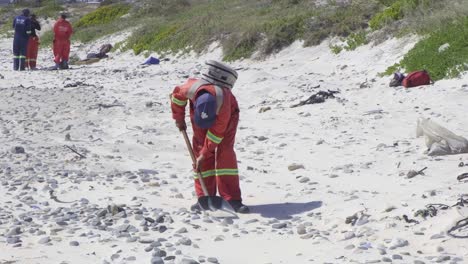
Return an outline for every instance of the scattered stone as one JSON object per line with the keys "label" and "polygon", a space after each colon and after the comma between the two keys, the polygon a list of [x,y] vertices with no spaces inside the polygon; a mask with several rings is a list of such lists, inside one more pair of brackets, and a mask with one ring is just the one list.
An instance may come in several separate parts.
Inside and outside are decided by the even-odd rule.
{"label": "scattered stone", "polygon": [[51,241],[50,237],[45,237],[41,238],[38,242],[40,244],[46,244],[50,242]]}
{"label": "scattered stone", "polygon": [[135,242],[139,239],[136,237],[128,237],[126,240],[126,242],[131,243]]}
{"label": "scattered stone", "polygon": [[199,264],[199,262],[195,261],[196,260],[184,258],[180,263],[183,264]]}
{"label": "scattered stone", "polygon": [[267,106],[268,107],[264,107],[260,108],[258,112],[261,113],[267,112],[267,111],[271,110],[271,107]]}
{"label": "scattered stone", "polygon": [[165,257],[167,254],[167,252],[163,250],[156,248],[154,248],[154,253],[153,251],[152,256],[157,257]]}
{"label": "scattered stone", "polygon": [[449,256],[441,256],[436,259],[436,263],[441,263],[449,260],[452,258]]}
{"label": "scattered stone", "polygon": [[297,228],[297,234],[302,235],[306,234],[307,233],[306,228],[304,225],[299,225]]}
{"label": "scattered stone", "polygon": [[400,247],[404,247],[409,245],[409,242],[406,240],[399,238],[394,238],[390,243],[389,248],[391,249],[395,249]]}
{"label": "scattered stone", "polygon": [[344,240],[348,240],[354,238],[356,236],[354,232],[346,232],[344,235]]}
{"label": "scattered stone", "polygon": [[440,239],[445,238],[445,235],[441,233],[439,234],[435,234],[430,237],[431,240]]}
{"label": "scattered stone", "polygon": [[18,227],[14,227],[9,230],[6,234],[7,237],[14,236],[18,235],[22,233],[21,228],[22,227],[16,226]]}
{"label": "scattered stone", "polygon": [[299,180],[300,183],[305,183],[310,181],[310,178],[306,177],[303,177],[299,178]]}
{"label": "scattered stone", "polygon": [[25,149],[23,147],[19,146],[16,146],[12,148],[11,152],[14,154],[23,154],[25,153]]}
{"label": "scattered stone", "polygon": [[75,241],[72,241],[68,244],[71,246],[79,246],[79,242]]}
{"label": "scattered stone", "polygon": [[213,263],[218,263],[218,262],[217,258],[212,257],[208,257],[207,260],[208,262]]}
{"label": "scattered stone", "polygon": [[289,171],[294,171],[300,169],[305,169],[305,167],[301,164],[296,164],[294,163],[288,166],[288,168]]}
{"label": "scattered stone", "polygon": [[387,257],[383,257],[382,260],[384,262],[392,262],[392,259],[391,259]]}
{"label": "scattered stone", "polygon": [[180,239],[179,240],[178,242],[183,245],[189,246],[193,243],[192,242],[189,238],[184,237]]}
{"label": "scattered stone", "polygon": [[352,245],[348,245],[344,248],[347,250],[351,250],[355,248],[355,246],[351,244]]}
{"label": "scattered stone", "polygon": [[224,237],[222,236],[216,236],[214,240],[216,242],[220,241],[224,241]]}
{"label": "scattered stone", "polygon": [[164,260],[160,257],[154,256],[151,260],[151,264],[164,264]]}
{"label": "scattered stone", "polygon": [[395,260],[402,260],[403,258],[401,255],[395,254],[393,256],[392,254],[392,259]]}
{"label": "scattered stone", "polygon": [[20,238],[15,236],[13,237],[8,237],[7,239],[7,243],[10,244],[14,244],[22,242]]}
{"label": "scattered stone", "polygon": [[149,239],[141,238],[139,241],[139,243],[146,244],[150,244],[154,242],[154,241],[153,239]]}
{"label": "scattered stone", "polygon": [[287,223],[277,223],[275,224],[274,225],[273,223],[272,228],[276,229],[280,229],[285,228],[287,227]]}

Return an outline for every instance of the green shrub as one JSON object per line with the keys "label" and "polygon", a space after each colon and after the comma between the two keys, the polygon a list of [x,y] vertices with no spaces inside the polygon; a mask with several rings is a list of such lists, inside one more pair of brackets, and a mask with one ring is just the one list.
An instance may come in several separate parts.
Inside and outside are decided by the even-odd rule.
{"label": "green shrub", "polygon": [[395,1],[386,1],[387,4],[391,3],[392,4],[382,11],[374,15],[369,22],[369,26],[374,30],[378,30],[390,22],[399,20],[403,18],[407,12],[411,11],[421,5],[428,5],[435,0],[397,0]]}
{"label": "green shrub", "polygon": [[42,47],[52,47],[52,43],[54,38],[54,34],[52,30],[50,30],[43,33],[40,38],[41,46]]}
{"label": "green shrub", "polygon": [[138,31],[141,37],[130,40],[132,43],[132,48],[135,54],[139,54],[144,51],[149,50],[164,52],[174,51],[174,52],[184,48],[185,45],[188,45],[188,42],[183,40],[182,34],[183,30],[178,31],[180,27],[179,25],[169,25],[165,27],[160,27],[156,32],[150,31],[148,33],[149,28],[145,28]]}
{"label": "green shrub", "polygon": [[251,57],[254,52],[259,49],[258,44],[261,39],[260,33],[253,31],[249,31],[241,35],[236,34],[232,36],[223,43],[224,61],[234,61],[239,59]]}
{"label": "green shrub", "polygon": [[[457,77],[461,72],[466,71],[466,65],[468,65],[468,16],[463,19],[447,25],[443,28],[439,29],[431,34],[426,38],[417,43],[404,57],[398,65],[394,65],[385,72],[388,73],[398,67],[405,69],[406,72],[425,69],[429,72],[433,80],[439,80],[445,78],[450,78]],[[439,48],[447,42],[450,46],[444,51],[439,52]]]}
{"label": "green shrub", "polygon": [[306,23],[305,42],[305,46],[317,45],[330,36],[347,37],[354,32],[362,31],[368,27],[367,23],[370,17],[377,11],[379,6],[372,1],[357,1],[348,6],[340,6],[333,8],[330,7],[320,11],[317,16],[310,18]]}
{"label": "green shrub", "polygon": [[348,37],[346,41],[346,45],[343,47],[348,51],[355,50],[356,48],[360,46],[368,44],[367,35],[365,31],[361,31],[359,32],[353,33]]}
{"label": "green shrub", "polygon": [[305,17],[297,16],[278,18],[277,19],[267,23],[263,26],[266,28],[262,31],[266,33],[267,40],[262,49],[265,54],[271,54],[277,52],[287,46],[288,46],[298,39],[302,39],[305,31]]}
{"label": "green shrub", "polygon": [[47,1],[43,1],[42,5],[39,9],[33,10],[35,14],[39,17],[46,18],[54,18],[58,17],[60,12],[64,10],[63,6],[61,4],[55,3],[57,2],[53,0],[49,0]]}
{"label": "green shrub", "polygon": [[330,45],[329,47],[333,54],[337,54],[341,53],[341,52],[343,49],[344,48],[340,45]]}
{"label": "green shrub", "polygon": [[75,25],[76,28],[93,26],[96,25],[100,25],[109,23],[115,20],[128,13],[130,9],[130,5],[120,4],[114,5],[106,5],[98,8],[94,11],[83,16]]}

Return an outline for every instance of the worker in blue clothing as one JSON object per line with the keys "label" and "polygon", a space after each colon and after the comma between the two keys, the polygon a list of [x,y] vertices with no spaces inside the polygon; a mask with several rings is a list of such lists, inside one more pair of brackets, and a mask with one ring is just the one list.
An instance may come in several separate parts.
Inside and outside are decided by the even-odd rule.
{"label": "worker in blue clothing", "polygon": [[13,44],[14,66],[14,70],[18,70],[22,71],[25,70],[26,64],[26,58],[29,36],[31,33],[31,22],[29,18],[30,13],[29,9],[23,9],[22,14],[16,17],[13,22],[13,27],[15,32]]}

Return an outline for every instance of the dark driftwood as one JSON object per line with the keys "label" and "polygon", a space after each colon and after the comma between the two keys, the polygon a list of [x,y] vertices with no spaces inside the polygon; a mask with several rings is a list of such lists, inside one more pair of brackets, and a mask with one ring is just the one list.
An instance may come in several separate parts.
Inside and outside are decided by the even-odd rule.
{"label": "dark driftwood", "polygon": [[330,90],[326,91],[320,91],[315,94],[312,95],[307,99],[297,104],[291,106],[291,108],[293,108],[309,104],[314,104],[321,103],[325,102],[326,99],[331,98],[335,98],[334,94],[339,93],[339,91],[333,91]]}
{"label": "dark driftwood", "polygon": [[464,173],[460,175],[456,178],[458,179],[456,180],[461,181],[465,179],[468,179],[468,173]]}
{"label": "dark driftwood", "polygon": [[70,150],[76,154],[81,158],[86,158],[86,156],[80,153],[76,150],[69,146],[65,145],[66,148]]}
{"label": "dark driftwood", "polygon": [[51,199],[59,203],[73,203],[76,201],[71,202],[67,202],[59,200],[56,195],[55,195],[53,190],[51,190],[49,191],[50,199]]}
{"label": "dark driftwood", "polygon": [[100,103],[94,106],[89,107],[88,109],[98,109],[100,110],[104,108],[105,109],[115,107],[124,107],[124,105],[122,104],[108,104]]}

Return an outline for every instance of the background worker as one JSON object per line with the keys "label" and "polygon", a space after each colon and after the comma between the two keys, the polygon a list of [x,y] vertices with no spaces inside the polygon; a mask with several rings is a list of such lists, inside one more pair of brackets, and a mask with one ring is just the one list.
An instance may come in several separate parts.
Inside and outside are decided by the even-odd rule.
{"label": "background worker", "polygon": [[70,51],[70,38],[73,33],[72,25],[66,20],[67,18],[66,14],[62,13],[57,21],[54,25],[53,29],[54,33],[53,50],[54,55],[55,69],[67,69],[69,68],[68,64]]}
{"label": "background worker", "polygon": [[13,69],[22,71],[25,70],[26,64],[26,56],[29,37],[31,33],[31,23],[29,17],[30,13],[29,9],[23,9],[22,14],[14,18],[13,23],[14,32],[13,47],[13,57],[14,55],[13,64]]}
{"label": "background worker", "polygon": [[39,45],[39,38],[36,32],[36,30],[40,31],[41,29],[40,23],[37,20],[36,14],[32,14],[31,17],[31,33],[28,41],[28,45],[26,59],[26,67],[30,69],[31,70],[35,70],[37,61]]}

